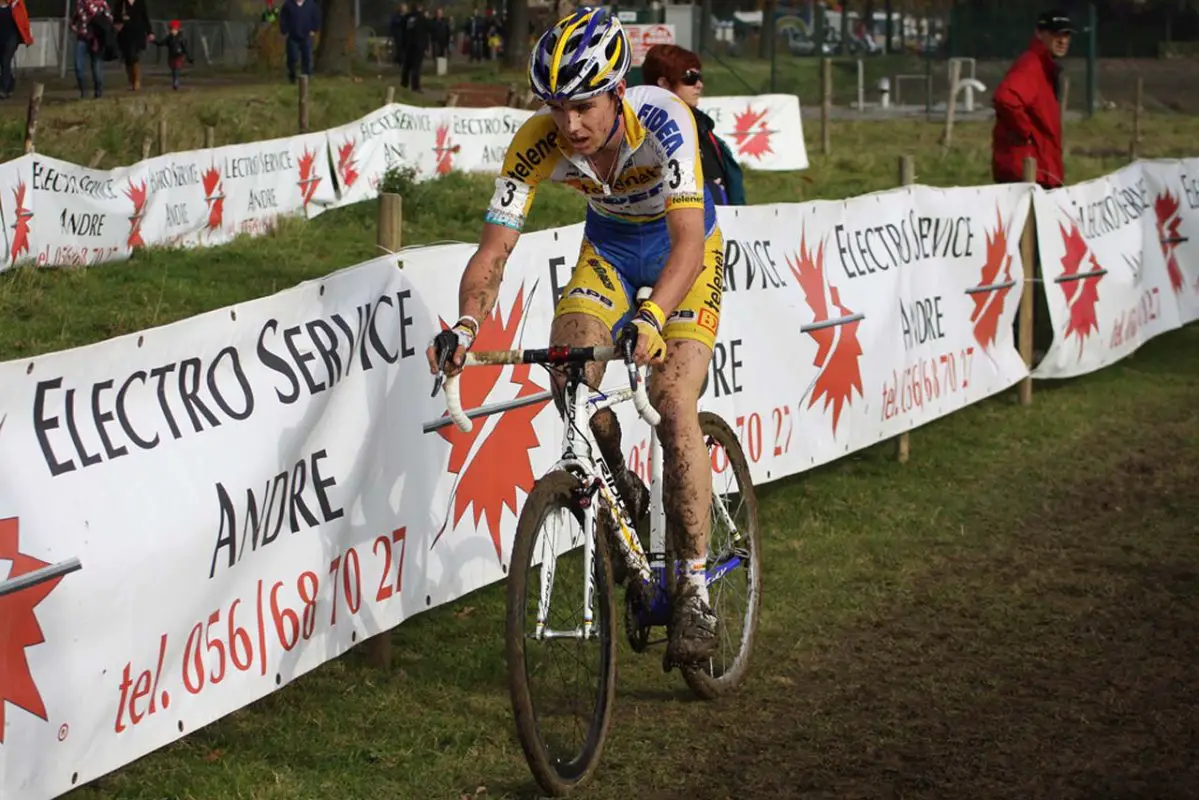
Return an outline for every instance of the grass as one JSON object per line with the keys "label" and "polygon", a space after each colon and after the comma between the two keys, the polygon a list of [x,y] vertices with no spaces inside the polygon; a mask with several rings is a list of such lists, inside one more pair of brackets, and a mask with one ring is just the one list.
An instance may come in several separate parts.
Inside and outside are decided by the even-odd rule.
{"label": "grass", "polygon": [[[677,674],[664,676],[655,657],[621,653],[616,724],[592,798],[654,797],[939,796],[1182,797],[1196,781],[1194,719],[1199,710],[1199,651],[1186,633],[1199,622],[1199,546],[1193,534],[1199,473],[1199,329],[1193,326],[1151,342],[1132,359],[1080,380],[1039,385],[1033,409],[1015,407],[1009,395],[991,398],[912,434],[912,462],[897,466],[885,446],[863,451],[796,478],[760,487],[767,592],[754,668],[742,695],[712,706],[691,702]],[[410,620],[392,633],[398,664],[389,674],[369,668],[355,650],[247,707],[68,795],[73,798],[439,798],[536,796],[513,733],[502,658],[503,587],[491,587]],[[365,203],[307,222],[288,222],[271,236],[204,251],[145,251],[129,262],[85,270],[17,270],[0,276],[0,358],[14,358],[80,345],[270,293],[374,255],[373,204]],[[832,155],[819,154],[818,125],[806,131],[813,167],[805,173],[750,173],[748,189],[752,203],[843,197],[894,186],[899,155],[914,154],[918,180],[935,186],[987,183],[989,126],[962,124],[952,153],[939,155],[936,127],[917,120],[887,123],[835,122]],[[476,239],[487,177],[450,175],[406,201],[404,243]],[[1145,123],[1147,156],[1190,156],[1199,123],[1178,117],[1152,117]],[[1068,127],[1069,146],[1081,152],[1121,146],[1132,126],[1125,116],[1105,115]],[[249,135],[291,118],[285,103],[266,93],[257,117],[235,103],[207,109]],[[335,124],[369,109],[369,91],[330,85],[317,126]],[[576,222],[582,204],[562,191],[541,194],[531,228]],[[1121,159],[1068,155],[1072,182],[1118,169]],[[96,145],[83,130],[62,155],[77,160]]]}

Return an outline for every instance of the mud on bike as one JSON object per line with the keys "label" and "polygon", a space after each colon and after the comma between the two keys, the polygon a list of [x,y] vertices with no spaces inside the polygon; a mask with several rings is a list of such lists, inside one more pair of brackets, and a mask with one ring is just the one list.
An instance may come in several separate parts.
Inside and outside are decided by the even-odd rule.
{"label": "mud on bike", "polygon": [[[565,430],[561,459],[533,485],[519,517],[508,574],[506,652],[509,687],[518,737],[530,768],[543,791],[561,797],[587,782],[595,773],[610,726],[615,695],[617,606],[612,558],[626,566],[624,616],[627,640],[636,653],[667,640],[650,638],[654,629],[668,626],[674,584],[662,500],[662,455],[654,427],[659,422],[628,344],[623,355],[617,346],[468,352],[465,365],[537,364],[564,372]],[[757,628],[761,591],[761,569],[756,497],[745,457],[733,429],[717,414],[703,412],[698,415],[712,466],[711,534],[706,569],[711,605],[719,619],[720,642],[717,654],[704,663],[679,667],[687,684],[700,697],[711,700],[735,688],[746,675]],[[630,400],[650,427],[650,472],[649,551],[644,550],[627,506],[617,492],[589,424],[594,413]],[[591,361],[604,362],[624,357],[630,388],[607,392],[593,389],[584,382],[584,366]],[[471,430],[471,415],[462,410],[457,375],[445,379],[444,387],[450,418],[464,432]],[[605,535],[598,526],[604,517],[614,536]],[[561,685],[543,685],[556,675]]]}

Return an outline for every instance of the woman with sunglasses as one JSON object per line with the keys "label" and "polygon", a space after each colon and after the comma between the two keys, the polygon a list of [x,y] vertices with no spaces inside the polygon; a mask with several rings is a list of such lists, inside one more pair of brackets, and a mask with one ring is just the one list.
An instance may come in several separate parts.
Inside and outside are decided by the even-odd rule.
{"label": "woman with sunglasses", "polygon": [[715,203],[719,205],[746,205],[741,169],[730,149],[714,132],[714,121],[697,107],[703,90],[702,64],[694,52],[676,45],[658,44],[647,50],[642,67],[643,80],[647,84],[654,84],[673,92],[691,108],[699,135],[701,160],[705,183]]}

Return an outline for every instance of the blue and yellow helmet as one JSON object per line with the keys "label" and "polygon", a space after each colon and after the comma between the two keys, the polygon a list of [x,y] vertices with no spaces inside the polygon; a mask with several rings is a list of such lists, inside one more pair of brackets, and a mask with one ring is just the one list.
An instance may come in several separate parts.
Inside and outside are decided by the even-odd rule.
{"label": "blue and yellow helmet", "polygon": [[581,100],[614,90],[627,73],[631,63],[631,54],[629,40],[619,20],[604,9],[585,7],[560,20],[540,37],[530,56],[529,77],[533,93],[542,101],[559,100]]}

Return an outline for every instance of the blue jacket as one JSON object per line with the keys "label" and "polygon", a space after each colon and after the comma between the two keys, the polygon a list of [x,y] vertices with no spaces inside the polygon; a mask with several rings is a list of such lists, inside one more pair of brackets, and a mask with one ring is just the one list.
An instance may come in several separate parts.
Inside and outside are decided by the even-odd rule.
{"label": "blue jacket", "polygon": [[296,4],[296,0],[286,0],[279,15],[280,32],[290,38],[303,39],[320,30],[322,22],[319,0],[306,0],[302,6]]}

